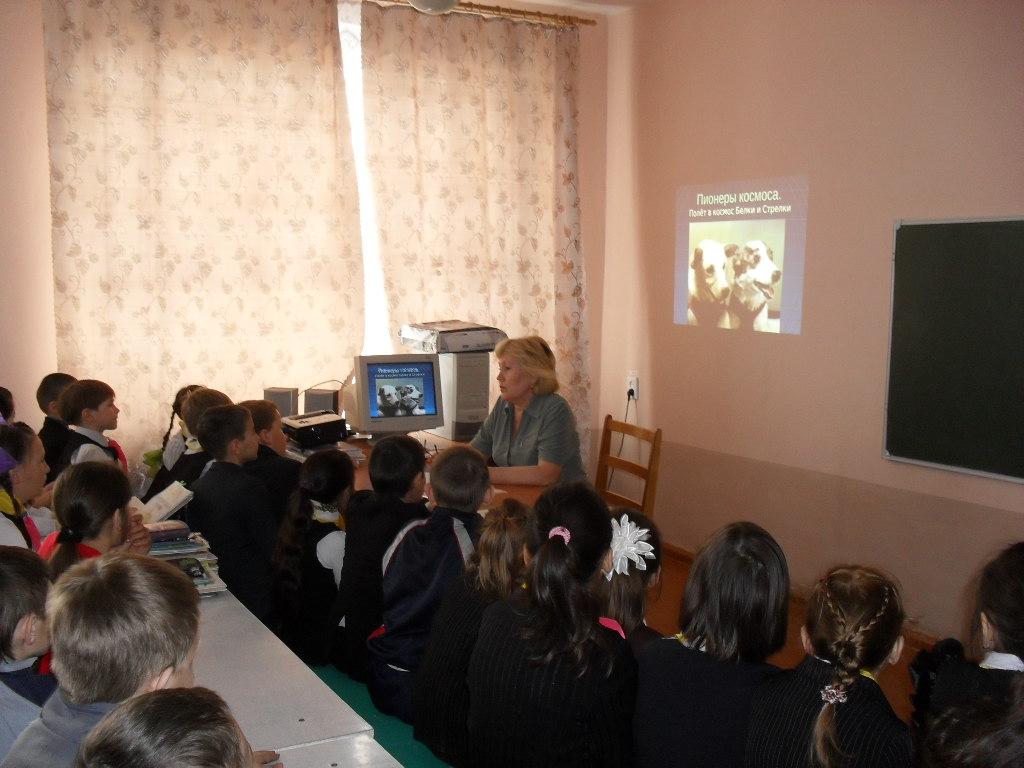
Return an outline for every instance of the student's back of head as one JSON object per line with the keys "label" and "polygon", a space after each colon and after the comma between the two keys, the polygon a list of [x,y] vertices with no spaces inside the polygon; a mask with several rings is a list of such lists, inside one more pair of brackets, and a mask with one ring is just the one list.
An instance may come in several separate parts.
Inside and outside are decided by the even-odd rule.
{"label": "student's back of head", "polygon": [[515,499],[506,499],[498,505],[489,510],[483,521],[477,546],[465,569],[472,577],[479,592],[491,599],[508,599],[522,585],[526,569],[526,553],[532,558],[539,544],[533,510]]}
{"label": "student's back of head", "polygon": [[148,686],[191,685],[191,664],[198,636],[199,616],[199,596],[190,579],[174,566],[154,558],[128,554],[112,554],[79,562],[67,570],[54,584],[47,601],[47,616],[50,626],[54,671],[67,698],[77,704],[124,701]]}
{"label": "student's back of head", "polygon": [[490,478],[485,459],[480,452],[468,446],[455,446],[442,451],[431,464],[430,482],[433,498],[438,505],[464,512],[476,512],[487,496],[490,485]]}
{"label": "student's back of head", "polygon": [[59,399],[59,408],[62,420],[72,425],[81,425],[82,413],[85,409],[98,410],[104,402],[115,397],[114,390],[106,383],[98,380],[88,379],[82,379],[71,383],[62,392]]}
{"label": "student's back of head", "polygon": [[400,499],[408,495],[418,477],[423,474],[426,464],[426,460],[423,446],[413,438],[407,435],[391,435],[380,440],[371,450],[368,467],[370,479],[374,492],[380,496]]}
{"label": "student's back of head", "polygon": [[190,435],[198,437],[199,423],[206,411],[215,406],[230,405],[231,401],[227,395],[215,389],[200,387],[189,394],[185,399],[181,407],[181,416],[186,429]]}
{"label": "student's back of head", "polygon": [[176,392],[172,405],[171,413],[168,427],[162,439],[162,448],[166,448],[168,442],[175,424],[175,418],[183,418],[182,413],[184,404],[193,393],[204,388],[200,385],[187,385],[182,387]]}
{"label": "student's back of head", "polygon": [[656,524],[638,511],[619,508],[612,511],[612,568],[601,586],[607,597],[607,615],[619,622],[628,637],[644,622],[647,589],[660,578],[661,560],[661,539]]}
{"label": "student's back of head", "polygon": [[204,449],[216,459],[221,461],[227,458],[231,441],[243,440],[251,427],[252,419],[248,410],[241,406],[231,405],[217,405],[206,410],[199,422],[196,435]]}
{"label": "student's back of head", "polygon": [[844,701],[849,688],[860,681],[860,672],[875,672],[888,660],[901,637],[904,615],[899,588],[891,578],[874,569],[860,566],[844,566],[830,570],[814,587],[808,601],[805,630],[816,657],[829,663],[832,671],[832,682],[822,690],[823,705],[815,724],[813,750],[818,762],[827,768],[847,764],[849,757],[839,745],[836,730],[836,707]]}
{"label": "student's back of head", "polygon": [[106,462],[84,462],[69,467],[60,475],[54,487],[53,510],[60,527],[57,537],[58,545],[50,560],[51,575],[56,578],[79,559],[78,544],[99,539],[108,532],[113,545],[122,543],[126,535],[126,509],[131,497],[130,481],[117,464]]}
{"label": "student's back of head", "polygon": [[59,403],[60,397],[66,388],[78,379],[66,373],[56,372],[45,375],[36,389],[36,401],[38,406],[43,413],[52,416],[59,416],[59,408],[56,414],[53,407]]}
{"label": "student's back of head", "polygon": [[1019,542],[1008,547],[984,567],[978,580],[975,609],[974,632],[983,645],[988,645],[995,651],[1012,654],[1024,660],[1024,542]]}
{"label": "student's back of head", "polygon": [[75,768],[169,768],[173,766],[184,768],[252,768],[252,752],[237,723],[222,698],[210,689],[199,687],[163,689],[143,694],[123,703],[104,718],[90,733],[83,745],[75,764]]}
{"label": "student's back of head", "polygon": [[301,586],[301,567],[306,535],[312,523],[315,504],[338,512],[343,510],[354,488],[355,476],[355,467],[348,455],[334,448],[329,448],[314,453],[307,458],[300,471],[299,486],[290,499],[288,513],[282,524],[272,562],[278,577],[277,584],[287,612],[299,611],[300,605],[297,596]]}
{"label": "student's back of head", "polygon": [[919,747],[917,765],[921,768],[1020,768],[1024,763],[1024,675],[1018,675],[1011,688],[1009,702],[992,697],[981,697],[944,710],[929,726]]}
{"label": "student's back of head", "polygon": [[15,411],[15,407],[12,393],[7,388],[0,386],[0,422],[5,422],[9,421],[13,418]]}
{"label": "student's back of head", "polygon": [[611,534],[609,511],[604,501],[592,486],[582,481],[556,485],[546,490],[538,499],[534,507],[536,532],[539,545],[530,567],[527,592],[531,618],[523,634],[533,658],[541,663],[549,663],[559,654],[568,653],[574,665],[583,670],[589,666],[596,647],[602,645],[605,634],[598,624],[600,605],[595,591],[596,579],[602,578],[598,568],[609,549]]}
{"label": "student's back of head", "polygon": [[0,546],[0,654],[6,660],[20,660],[24,656],[17,650],[24,640],[18,633],[19,624],[31,617],[40,623],[40,627],[45,636],[45,607],[50,581],[46,564],[36,553],[20,547]]}
{"label": "student's back of head", "polygon": [[709,655],[723,661],[761,662],[784,645],[788,619],[789,581],[788,565],[782,549],[767,531],[753,523],[741,522],[728,525],[716,532],[695,558],[686,586],[680,614],[680,628],[691,647],[703,647]]}

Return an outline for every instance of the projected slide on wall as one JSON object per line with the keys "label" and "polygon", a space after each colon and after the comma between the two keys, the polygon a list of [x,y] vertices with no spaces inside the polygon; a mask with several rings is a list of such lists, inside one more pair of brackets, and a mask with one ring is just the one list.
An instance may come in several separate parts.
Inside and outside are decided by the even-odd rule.
{"label": "projected slide on wall", "polygon": [[808,188],[807,177],[784,177],[681,187],[678,193],[674,309],[674,322],[678,324],[777,333],[799,333],[801,328],[803,274],[805,253]]}

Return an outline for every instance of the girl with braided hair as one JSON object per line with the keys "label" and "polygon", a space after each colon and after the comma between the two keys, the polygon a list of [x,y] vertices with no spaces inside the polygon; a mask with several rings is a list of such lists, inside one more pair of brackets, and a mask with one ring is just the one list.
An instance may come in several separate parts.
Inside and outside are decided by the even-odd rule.
{"label": "girl with braided hair", "polygon": [[354,490],[355,466],[347,454],[332,447],[312,453],[302,465],[297,489],[291,496],[288,513],[280,528],[272,562],[275,581],[275,597],[280,624],[276,634],[307,664],[318,665],[328,662],[333,633],[330,619],[345,555],[346,536],[344,514]]}
{"label": "girl with braided hair", "polygon": [[769,680],[755,693],[747,742],[745,765],[753,767],[821,766],[825,768],[901,768],[911,765],[911,743],[908,729],[893,712],[875,677],[886,664],[897,662],[903,649],[902,631],[904,615],[899,587],[891,578],[874,569],[860,566],[836,567],[817,582],[808,601],[807,618],[800,634],[807,656],[798,667]]}

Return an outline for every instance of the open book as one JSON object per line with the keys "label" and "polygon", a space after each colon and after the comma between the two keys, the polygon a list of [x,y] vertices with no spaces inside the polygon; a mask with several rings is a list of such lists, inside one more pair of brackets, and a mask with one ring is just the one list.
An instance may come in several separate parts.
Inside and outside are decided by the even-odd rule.
{"label": "open book", "polygon": [[164,490],[152,498],[145,504],[135,496],[129,502],[129,509],[133,508],[143,515],[143,523],[152,523],[165,520],[185,506],[193,498],[193,493],[187,489],[182,483],[177,481],[172,483]]}

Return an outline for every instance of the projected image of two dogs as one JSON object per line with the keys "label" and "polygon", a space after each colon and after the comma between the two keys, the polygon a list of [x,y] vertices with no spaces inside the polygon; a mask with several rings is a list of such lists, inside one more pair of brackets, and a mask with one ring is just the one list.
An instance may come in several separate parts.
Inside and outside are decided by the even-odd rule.
{"label": "projected image of two dogs", "polygon": [[731,243],[724,244],[715,239],[703,239],[694,248],[688,271],[688,289],[687,323],[691,325],[778,333],[780,329],[777,296],[781,295],[782,272],[776,261],[772,248],[763,240],[751,240],[742,245]]}

